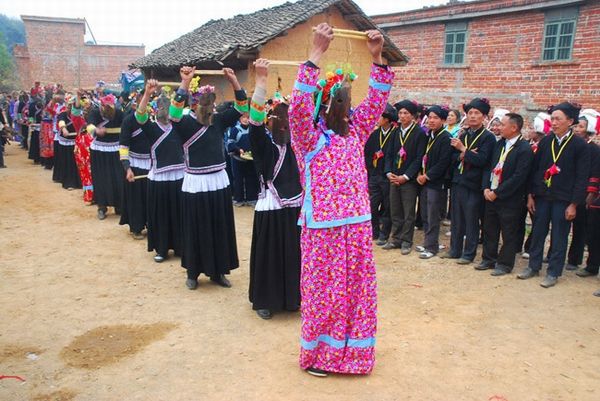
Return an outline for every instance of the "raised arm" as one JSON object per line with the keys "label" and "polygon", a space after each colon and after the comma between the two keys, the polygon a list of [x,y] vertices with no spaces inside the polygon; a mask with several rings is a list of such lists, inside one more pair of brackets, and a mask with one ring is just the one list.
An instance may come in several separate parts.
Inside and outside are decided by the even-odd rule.
{"label": "raised arm", "polygon": [[259,59],[254,63],[255,69],[255,88],[252,99],[250,103],[250,126],[249,131],[252,154],[255,160],[262,160],[267,148],[271,142],[266,132],[265,125],[266,116],[265,109],[265,104],[267,89],[267,84],[269,61],[265,59]]}
{"label": "raised arm", "polygon": [[367,32],[368,37],[367,46],[372,57],[373,64],[370,76],[368,93],[366,97],[355,110],[352,117],[352,122],[363,145],[366,141],[374,128],[379,118],[384,111],[392,86],[394,74],[389,67],[383,64],[382,52],[384,41],[382,34],[376,30],[372,30]]}
{"label": "raised arm", "polygon": [[136,120],[140,125],[144,125],[148,121],[149,117],[147,108],[151,95],[155,92],[158,87],[158,80],[151,79],[146,82],[146,86],[143,95],[137,108],[136,107],[135,116]]}
{"label": "raised arm", "polygon": [[229,68],[224,68],[223,70],[225,77],[229,82],[234,92],[235,98],[234,107],[227,110],[220,115],[215,115],[219,120],[220,127],[228,127],[234,125],[239,119],[242,113],[247,113],[249,109],[248,106],[248,101],[246,93],[242,88],[234,71]]}
{"label": "raised arm", "polygon": [[194,77],[195,67],[185,66],[180,68],[181,84],[176,92],[176,96],[172,101],[169,110],[169,118],[175,122],[179,122],[183,116],[183,111],[185,103],[189,96],[189,89],[191,81]]}
{"label": "raised arm", "polygon": [[333,30],[327,23],[322,23],[318,25],[313,37],[313,44],[308,61],[304,64],[300,66],[295,84],[292,93],[289,111],[289,115],[290,131],[292,139],[292,145],[298,157],[300,158],[313,149],[319,138],[311,135],[311,130],[314,124],[314,104],[313,95],[317,90],[317,84],[319,73],[318,63],[327,50],[333,38]]}

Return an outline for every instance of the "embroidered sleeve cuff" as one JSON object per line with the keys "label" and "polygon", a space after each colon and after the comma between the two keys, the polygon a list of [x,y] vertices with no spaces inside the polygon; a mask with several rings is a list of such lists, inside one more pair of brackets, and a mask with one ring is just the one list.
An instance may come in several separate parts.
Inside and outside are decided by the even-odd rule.
{"label": "embroidered sleeve cuff", "polygon": [[129,148],[125,146],[120,146],[119,150],[120,160],[128,160],[129,158]]}
{"label": "embroidered sleeve cuff", "polygon": [[265,121],[266,116],[265,109],[264,105],[260,105],[252,100],[250,107],[250,119],[254,124],[255,125],[262,125]]}
{"label": "embroidered sleeve cuff", "polygon": [[587,193],[591,193],[594,194],[599,192],[600,188],[599,188],[595,186],[588,186],[587,189]]}
{"label": "embroidered sleeve cuff", "polygon": [[589,182],[590,183],[600,183],[600,178],[596,177],[590,177]]}
{"label": "embroidered sleeve cuff", "polygon": [[177,120],[180,120],[183,116],[183,111],[184,111],[183,107],[179,107],[173,103],[172,103],[169,108],[169,114],[170,118]]}
{"label": "embroidered sleeve cuff", "polygon": [[141,114],[137,111],[136,110],[135,115],[136,121],[140,124],[145,124],[148,120],[149,117],[147,112],[145,110],[143,114]]}
{"label": "embroidered sleeve cuff", "polygon": [[243,113],[247,113],[249,110],[248,102],[247,99],[242,100],[238,100],[237,97],[235,101],[234,107],[238,112]]}
{"label": "embroidered sleeve cuff", "polygon": [[371,78],[368,85],[374,89],[384,92],[389,92],[393,86],[390,84],[378,82]]}
{"label": "embroidered sleeve cuff", "polygon": [[370,86],[377,90],[387,92],[391,90],[394,76],[394,72],[388,68],[382,68],[381,66],[374,64],[371,69],[370,81],[369,82]]}

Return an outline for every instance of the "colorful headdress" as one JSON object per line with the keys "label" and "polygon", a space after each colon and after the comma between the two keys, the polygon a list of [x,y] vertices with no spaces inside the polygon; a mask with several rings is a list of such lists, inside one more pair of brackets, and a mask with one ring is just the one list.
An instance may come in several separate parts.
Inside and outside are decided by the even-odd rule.
{"label": "colorful headdress", "polygon": [[591,109],[585,109],[581,111],[579,118],[587,120],[587,132],[591,135],[600,135],[600,113],[595,110]]}
{"label": "colorful headdress", "polygon": [[202,86],[199,85],[200,77],[196,76],[191,81],[189,90],[191,95],[190,100],[192,106],[198,103],[201,97],[207,94],[215,93],[215,87],[210,85],[206,85]]}
{"label": "colorful headdress", "polygon": [[104,81],[100,80],[101,81],[97,81],[96,85],[96,89],[103,88],[107,85],[106,84]]}
{"label": "colorful headdress", "polygon": [[505,116],[509,113],[509,110],[503,109],[496,109],[492,118],[489,122],[487,128],[488,129],[490,129],[494,123],[494,122],[499,121]]}
{"label": "colorful headdress", "polygon": [[102,106],[106,106],[106,105],[110,106],[114,106],[116,103],[116,98],[113,94],[109,94],[100,98],[100,102]]}
{"label": "colorful headdress", "polygon": [[534,120],[534,129],[536,133],[547,135],[551,130],[551,124],[550,115],[542,112],[537,115]]}
{"label": "colorful headdress", "polygon": [[328,104],[330,100],[334,97],[336,93],[342,86],[345,81],[352,82],[357,79],[357,75],[349,69],[345,72],[343,68],[338,68],[333,72],[329,71],[326,75],[326,79],[322,79],[318,81],[315,103],[314,117],[315,121],[318,120],[321,105]]}

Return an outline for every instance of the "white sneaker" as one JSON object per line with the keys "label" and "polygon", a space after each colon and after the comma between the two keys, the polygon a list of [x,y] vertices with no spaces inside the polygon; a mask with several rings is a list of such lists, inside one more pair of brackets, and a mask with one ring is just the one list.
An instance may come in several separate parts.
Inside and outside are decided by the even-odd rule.
{"label": "white sneaker", "polygon": [[417,246],[416,245],[415,250],[418,252],[423,253],[425,251],[425,247],[423,246],[419,246],[421,245]]}
{"label": "white sneaker", "polygon": [[425,252],[421,252],[419,256],[420,259],[429,259],[435,256],[436,255],[431,252],[427,251],[423,251]]}
{"label": "white sneaker", "polygon": [[525,252],[524,251],[521,255],[522,258],[525,259],[529,259],[530,256],[529,253]]}

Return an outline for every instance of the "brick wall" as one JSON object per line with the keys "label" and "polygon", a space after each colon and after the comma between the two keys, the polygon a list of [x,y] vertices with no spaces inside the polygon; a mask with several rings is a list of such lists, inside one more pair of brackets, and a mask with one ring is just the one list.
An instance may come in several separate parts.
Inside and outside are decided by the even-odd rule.
{"label": "brick wall", "polygon": [[[459,68],[448,68],[443,65],[445,22],[416,24],[386,29],[395,42],[410,58],[409,65],[398,69],[393,94],[394,99],[409,97],[424,103],[443,103],[456,107],[476,95],[490,98],[493,107],[507,108],[528,116],[531,124],[531,117],[548,106],[566,99],[576,101],[587,107],[600,109],[600,1],[588,1],[580,5],[571,62],[541,62],[544,30],[544,10],[535,10],[470,19],[468,23],[466,54],[466,66]],[[486,1],[431,8],[386,16],[375,16],[376,23],[401,21],[483,10],[493,8],[540,3],[540,0]]]}
{"label": "brick wall", "polygon": [[83,20],[74,20],[43,18],[24,18],[27,46],[23,49],[21,57],[16,57],[18,70],[21,77],[23,89],[31,87],[36,80],[45,83],[61,82],[67,89],[73,89],[79,87],[93,86],[99,79],[108,82],[116,82],[120,76],[120,72],[127,69],[127,65],[144,54],[144,46],[109,46],[84,44],[85,26]]}

